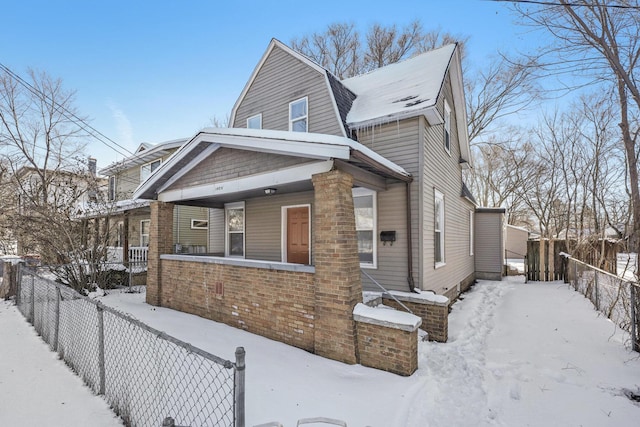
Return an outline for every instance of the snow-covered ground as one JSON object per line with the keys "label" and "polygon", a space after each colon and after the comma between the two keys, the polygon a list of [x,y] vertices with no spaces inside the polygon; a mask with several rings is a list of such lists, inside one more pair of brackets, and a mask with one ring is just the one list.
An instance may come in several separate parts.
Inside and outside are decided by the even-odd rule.
{"label": "snow-covered ground", "polygon": [[[638,426],[640,405],[626,397],[625,393],[640,394],[640,356],[625,348],[626,336],[609,321],[598,314],[584,297],[558,282],[524,284],[522,276],[505,278],[503,282],[481,281],[455,305],[449,319],[449,343],[419,342],[419,370],[407,378],[356,365],[352,366],[333,361],[239,330],[176,311],[145,305],[143,294],[112,293],[100,299],[157,328],[217,355],[232,360],[236,346],[244,346],[247,352],[246,390],[247,426],[279,420],[286,427],[295,425],[299,418],[321,416],[345,420],[349,426],[602,426]],[[4,304],[0,322],[0,360],[5,361],[4,318],[20,316]],[[24,331],[21,335],[24,345],[33,346],[36,338],[24,321],[13,321],[11,328]],[[79,387],[89,394],[88,388],[77,386],[56,386],[59,401],[68,388]],[[52,367],[62,364],[50,354]],[[7,383],[11,388],[21,385],[18,380]],[[12,363],[27,366],[29,359]],[[1,422],[9,411],[4,409],[0,413]],[[0,407],[5,408],[5,400],[0,396]],[[0,391],[8,386],[3,380]]]}
{"label": "snow-covered ground", "polygon": [[76,427],[95,426],[121,426],[122,422],[110,409],[107,403],[99,397],[92,394],[79,377],[75,376],[69,369],[36,334],[34,329],[24,319],[15,306],[5,301],[0,301],[0,426],[61,426]]}

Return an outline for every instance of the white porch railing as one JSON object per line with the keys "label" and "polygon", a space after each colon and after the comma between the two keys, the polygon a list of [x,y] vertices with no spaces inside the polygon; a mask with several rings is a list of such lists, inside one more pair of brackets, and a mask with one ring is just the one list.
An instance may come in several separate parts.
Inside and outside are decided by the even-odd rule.
{"label": "white porch railing", "polygon": [[[148,260],[148,247],[129,247],[129,262],[143,263],[142,262],[146,263]],[[123,262],[123,247],[107,247],[107,262]]]}

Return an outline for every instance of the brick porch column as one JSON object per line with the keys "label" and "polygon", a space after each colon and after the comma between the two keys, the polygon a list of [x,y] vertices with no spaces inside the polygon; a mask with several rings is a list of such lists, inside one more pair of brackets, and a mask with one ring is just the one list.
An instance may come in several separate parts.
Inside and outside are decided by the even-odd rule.
{"label": "brick porch column", "polygon": [[316,313],[315,334],[315,353],[325,357],[351,364],[357,363],[356,325],[353,316],[353,308],[358,302],[362,302],[362,288],[359,261],[357,249],[357,240],[352,192],[353,179],[351,175],[337,170],[312,176],[314,186],[313,247],[315,270],[314,280]]}
{"label": "brick porch column", "polygon": [[151,212],[149,238],[149,249],[148,254],[147,277],[146,302],[152,305],[161,306],[161,297],[162,281],[160,265],[160,254],[172,254],[173,238],[173,216],[174,204],[156,201],[151,203]]}

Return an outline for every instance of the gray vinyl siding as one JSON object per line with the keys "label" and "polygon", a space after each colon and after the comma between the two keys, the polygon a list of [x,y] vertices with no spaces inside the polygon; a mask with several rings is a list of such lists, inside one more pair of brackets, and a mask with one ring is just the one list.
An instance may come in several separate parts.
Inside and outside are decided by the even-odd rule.
{"label": "gray vinyl siding", "polygon": [[212,207],[209,211],[209,235],[208,252],[217,256],[224,256],[225,250],[225,210],[222,208],[218,209]]}
{"label": "gray vinyl siding", "polygon": [[495,280],[500,280],[504,261],[503,258],[504,251],[502,234],[503,228],[503,214],[494,212],[483,212],[480,210],[475,213],[475,228],[476,235],[475,244],[475,265],[476,271],[479,277]]}
{"label": "gray vinyl siding", "polygon": [[209,156],[169,187],[169,189],[184,188],[203,184],[228,180],[275,170],[279,170],[309,162],[310,160],[289,156],[226,148],[221,148]]}
{"label": "gray vinyl siding", "polygon": [[203,207],[183,206],[177,206],[174,208],[173,223],[173,235],[174,245],[179,244],[183,247],[183,251],[186,251],[188,247],[194,247],[203,248],[206,252],[208,243],[208,230],[198,229],[191,229],[191,219],[207,220],[209,217],[208,209]]}
{"label": "gray vinyl siding", "polygon": [[[406,187],[404,183],[390,184],[387,191],[377,192],[378,217],[376,243],[377,247],[377,268],[364,270],[383,286],[390,290],[408,291],[407,229],[406,224]],[[407,120],[369,127],[358,130],[358,138],[359,142],[402,167],[414,176],[414,181],[410,184],[411,204],[413,276],[417,287],[419,283],[420,271],[418,261],[420,257],[419,220],[419,190],[420,184],[418,179],[419,163],[420,119],[415,118]],[[379,231],[396,231],[397,241],[392,245],[383,245],[379,240]],[[363,287],[368,290],[380,289],[371,284],[369,278],[363,277]]]}
{"label": "gray vinyl siding", "polygon": [[335,135],[343,135],[342,125],[334,107],[325,75],[284,51],[278,47],[274,47],[260,69],[237,109],[232,127],[245,128],[247,118],[262,113],[262,129],[279,130],[289,131],[289,103],[303,97],[308,97],[308,131],[314,133],[321,133]]}
{"label": "gray vinyl siding", "polygon": [[[129,200],[140,183],[140,170],[142,165],[139,164],[123,170],[116,173],[116,200]],[[170,156],[170,154],[160,158],[164,163]]]}
{"label": "gray vinyl siding", "polygon": [[311,190],[306,192],[286,194],[245,200],[245,239],[246,249],[245,254],[246,258],[282,262],[282,218],[281,207],[286,206],[310,204],[310,220],[313,221],[313,206],[314,194]]}
{"label": "gray vinyl siding", "polygon": [[[451,110],[451,124],[450,155],[444,148],[444,124],[429,126],[424,118],[420,119],[423,137],[422,156],[423,162],[422,185],[422,204],[423,208],[422,227],[422,248],[421,267],[422,275],[421,286],[423,290],[431,290],[440,294],[451,292],[465,279],[474,273],[474,256],[470,254],[470,214],[475,208],[468,200],[462,197],[462,171],[459,163],[460,149],[456,123],[457,118],[455,113],[450,81],[447,76],[443,91],[436,106],[444,118],[444,98],[446,97]],[[445,238],[444,251],[445,264],[436,268],[435,261],[435,219],[434,205],[435,189],[444,195]]]}

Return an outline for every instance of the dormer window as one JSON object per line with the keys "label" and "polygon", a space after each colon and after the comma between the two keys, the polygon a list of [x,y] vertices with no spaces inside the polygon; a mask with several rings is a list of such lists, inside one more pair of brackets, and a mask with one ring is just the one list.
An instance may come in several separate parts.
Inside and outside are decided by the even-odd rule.
{"label": "dormer window", "polygon": [[262,129],[262,114],[257,114],[247,119],[247,128],[250,129]]}
{"label": "dormer window", "polygon": [[451,149],[450,144],[451,122],[451,110],[446,100],[444,102],[444,147],[446,151],[450,154]]}
{"label": "dormer window", "polygon": [[307,97],[305,97],[292,102],[289,105],[289,130],[297,132],[308,132],[308,102]]}
{"label": "dormer window", "polygon": [[146,164],[145,164],[140,167],[140,181],[143,182],[158,168],[159,168],[162,163],[162,159],[159,159]]}

